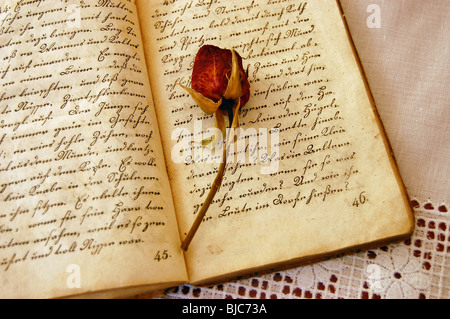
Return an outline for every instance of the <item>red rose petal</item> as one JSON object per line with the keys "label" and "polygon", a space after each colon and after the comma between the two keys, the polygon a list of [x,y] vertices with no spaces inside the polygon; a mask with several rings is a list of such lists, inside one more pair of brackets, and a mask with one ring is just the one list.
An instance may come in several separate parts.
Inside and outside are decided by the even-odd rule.
{"label": "red rose petal", "polygon": [[231,51],[222,49],[209,45],[202,46],[197,54],[194,65],[192,76],[192,81],[191,88],[206,97],[216,102],[221,99],[226,89],[228,81],[227,74],[231,72]]}
{"label": "red rose petal", "polygon": [[[195,59],[193,70],[191,87],[199,93],[217,103],[223,96],[226,90],[228,83],[228,78],[230,77],[232,68],[232,55],[231,50],[224,49],[211,45],[204,45],[199,50]],[[239,63],[239,68],[241,72],[241,80],[242,94],[240,103],[241,107],[247,102],[250,96],[248,78],[242,66],[242,59],[236,52]]]}

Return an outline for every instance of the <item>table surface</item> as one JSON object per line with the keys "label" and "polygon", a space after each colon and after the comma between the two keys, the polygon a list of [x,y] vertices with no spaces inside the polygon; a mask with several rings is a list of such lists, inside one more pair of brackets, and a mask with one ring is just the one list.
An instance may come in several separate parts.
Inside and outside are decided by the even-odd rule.
{"label": "table surface", "polygon": [[415,213],[416,228],[412,238],[403,242],[334,259],[328,261],[207,287],[182,286],[167,290],[163,298],[261,298],[356,298],[361,299],[410,298],[445,299],[450,298],[450,216],[449,208],[450,190],[450,74],[449,43],[450,25],[450,2],[439,0],[341,0],[344,11],[354,42],[364,68],[379,112],[387,132]]}

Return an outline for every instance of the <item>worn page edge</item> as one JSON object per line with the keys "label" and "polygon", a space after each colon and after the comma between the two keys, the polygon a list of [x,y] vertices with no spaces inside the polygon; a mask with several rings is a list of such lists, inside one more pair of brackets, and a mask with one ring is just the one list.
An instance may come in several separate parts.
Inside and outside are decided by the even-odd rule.
{"label": "worn page edge", "polygon": [[335,0],[340,13],[349,44],[353,53],[354,58],[360,72],[362,82],[363,82],[372,110],[374,114],[379,131],[384,145],[386,149],[386,153],[389,159],[390,164],[400,189],[409,220],[409,230],[407,233],[410,237],[414,231],[415,222],[414,215],[409,196],[398,166],[393,149],[389,140],[387,132],[384,126],[379,113],[371,90],[368,81],[364,68],[354,42],[350,32],[343,8],[340,0]]}
{"label": "worn page edge", "polygon": [[190,284],[197,286],[204,286],[223,283],[232,280],[238,280],[255,276],[260,276],[264,274],[308,265],[325,261],[333,258],[337,258],[356,253],[365,250],[375,249],[387,244],[398,243],[410,237],[409,231],[406,233],[370,242],[342,248],[343,249],[299,257],[292,259],[259,266],[260,267],[247,268],[234,272],[190,282]]}

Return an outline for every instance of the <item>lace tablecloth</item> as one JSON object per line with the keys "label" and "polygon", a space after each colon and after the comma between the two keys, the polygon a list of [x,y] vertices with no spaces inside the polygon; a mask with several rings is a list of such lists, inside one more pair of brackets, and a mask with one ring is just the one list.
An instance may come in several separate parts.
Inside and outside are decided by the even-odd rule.
{"label": "lace tablecloth", "polygon": [[167,291],[164,297],[169,298],[361,298],[450,298],[450,215],[449,208],[450,190],[450,73],[449,44],[450,2],[439,0],[341,0],[353,38],[367,75],[380,114],[390,139],[403,178],[412,202],[416,220],[416,229],[412,238],[400,243],[319,263],[208,287],[181,286]]}

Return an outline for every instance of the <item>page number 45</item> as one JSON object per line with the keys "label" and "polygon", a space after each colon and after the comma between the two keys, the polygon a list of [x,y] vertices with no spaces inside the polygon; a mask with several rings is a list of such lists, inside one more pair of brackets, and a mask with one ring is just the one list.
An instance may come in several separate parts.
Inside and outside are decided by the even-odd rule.
{"label": "page number 45", "polygon": [[171,256],[168,252],[168,250],[158,250],[155,255],[154,258],[154,260],[158,262],[169,259]]}

